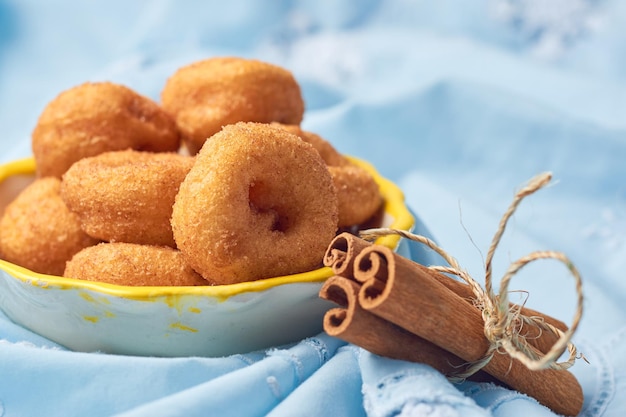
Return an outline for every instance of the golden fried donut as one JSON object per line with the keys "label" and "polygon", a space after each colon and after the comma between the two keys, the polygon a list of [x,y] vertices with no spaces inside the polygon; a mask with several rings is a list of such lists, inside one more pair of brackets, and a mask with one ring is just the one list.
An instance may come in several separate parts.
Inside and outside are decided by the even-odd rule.
{"label": "golden fried donut", "polygon": [[313,146],[320,154],[328,166],[338,193],[339,211],[339,228],[362,224],[373,216],[379,210],[382,200],[378,186],[373,177],[365,170],[353,164],[336,150],[330,143],[315,133],[303,130],[298,125],[287,125],[272,123],[272,125],[279,126],[296,135]]}
{"label": "golden fried donut", "polygon": [[88,246],[96,244],[98,240],[91,238],[82,231],[78,219],[67,207],[59,195],[60,179],[52,177],[48,177],[36,180],[23,190],[6,208],[0,222],[0,251],[3,255],[3,259],[39,273],[54,275],[62,274],[66,263],[75,253]]}
{"label": "golden fried donut", "polygon": [[106,241],[158,245],[175,246],[170,223],[170,218],[175,196],[181,183],[193,164],[194,158],[173,153],[156,153],[129,150],[104,153],[77,161],[62,177],[61,195],[70,209],[77,214],[83,230],[91,236]]}
{"label": "golden fried donut", "polygon": [[63,276],[70,278],[132,286],[185,286],[208,285],[210,284],[186,264],[179,251],[172,248],[125,243],[101,243],[78,252],[67,264]]}
{"label": "golden fried donut", "polygon": [[219,131],[223,126],[241,121],[269,123],[274,121],[286,124],[300,124],[304,113],[304,104],[299,85],[290,72],[280,67],[256,60],[230,57],[220,57],[203,60],[181,68],[168,79],[161,95],[162,107],[173,115],[187,147],[192,155],[197,153],[207,139]]}
{"label": "golden fried donut", "polygon": [[272,123],[273,125],[281,127],[301,138],[303,140],[311,144],[319,153],[328,166],[341,166],[348,165],[350,162],[333,147],[330,142],[329,142],[320,136],[312,132],[303,130],[297,125],[288,125],[276,123]]}
{"label": "golden fried donut", "polygon": [[370,174],[362,168],[352,164],[341,166],[329,166],[328,169],[332,177],[338,196],[339,218],[338,223],[339,227],[344,227],[362,224],[372,217],[378,210],[382,203],[382,199],[378,185]]}
{"label": "golden fried donut", "polygon": [[189,264],[206,279],[221,284],[229,284],[307,271],[319,266],[328,244],[333,238],[337,229],[337,195],[329,172],[319,154],[311,145],[281,128],[259,123],[238,123],[226,127],[207,141],[197,156],[195,164],[181,185],[173,208],[172,223],[176,243]]}
{"label": "golden fried donut", "polygon": [[75,162],[85,157],[93,156],[103,152],[128,149],[158,152],[177,151],[180,145],[180,136],[173,119],[153,101],[124,86],[108,82],[82,84],[63,92],[48,104],[40,116],[32,135],[32,148],[39,176],[60,176]]}

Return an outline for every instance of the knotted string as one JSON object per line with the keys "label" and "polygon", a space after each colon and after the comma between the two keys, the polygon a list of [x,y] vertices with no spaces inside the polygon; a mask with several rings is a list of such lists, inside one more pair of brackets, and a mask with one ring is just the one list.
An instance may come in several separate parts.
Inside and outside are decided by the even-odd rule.
{"label": "knotted string", "polygon": [[[363,239],[372,241],[381,236],[396,235],[424,244],[442,257],[450,266],[428,266],[434,271],[457,276],[466,282],[471,288],[475,296],[475,305],[481,310],[484,323],[484,334],[491,345],[483,358],[470,364],[464,372],[454,375],[458,379],[466,378],[483,368],[491,359],[496,352],[504,352],[523,363],[530,371],[549,368],[562,370],[571,367],[578,357],[577,351],[571,339],[579,324],[583,313],[583,296],[581,276],[573,264],[563,253],[554,251],[535,251],[511,263],[500,282],[500,292],[496,295],[492,283],[492,260],[509,220],[523,199],[548,184],[551,179],[551,173],[544,173],[535,177],[516,194],[511,204],[503,216],[489,249],[485,263],[485,290],[458,264],[455,258],[451,256],[429,238],[401,230],[386,228],[372,229],[361,231],[360,235]],[[511,278],[528,264],[539,259],[554,259],[563,263],[575,280],[577,296],[577,305],[572,325],[564,332],[547,323],[541,317],[531,317],[521,314],[521,306],[509,303],[508,288]],[[539,327],[541,332],[547,331],[556,335],[558,339],[547,353],[543,354],[528,343],[521,331],[524,325]],[[566,349],[570,352],[568,359],[562,362],[556,362]]]}

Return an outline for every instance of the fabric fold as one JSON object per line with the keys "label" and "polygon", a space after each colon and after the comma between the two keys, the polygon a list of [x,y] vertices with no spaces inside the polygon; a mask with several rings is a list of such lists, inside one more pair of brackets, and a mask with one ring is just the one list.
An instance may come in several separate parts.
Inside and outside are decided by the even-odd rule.
{"label": "fabric fold", "polygon": [[346,417],[366,417],[363,405],[363,399],[361,393],[362,381],[357,359],[359,349],[351,344],[340,348],[332,358],[298,387],[269,413],[267,417],[321,416]]}
{"label": "fabric fold", "polygon": [[486,417],[491,415],[487,410],[483,409],[453,386],[444,376],[429,366],[417,363],[412,363],[384,358],[362,350],[359,360],[363,381],[364,406],[369,417],[414,416],[444,417]]}
{"label": "fabric fold", "polygon": [[345,342],[322,334],[314,338],[308,338],[289,348],[268,350],[263,358],[249,365],[196,385],[190,388],[145,404],[117,415],[119,417],[160,416],[171,416],[204,417],[208,415],[243,417],[264,416],[286,398],[301,384],[328,361]]}
{"label": "fabric fold", "polygon": [[79,353],[53,348],[37,347],[29,342],[10,343],[0,341],[0,401],[4,410],[3,417],[33,416],[65,417],[78,416],[105,417],[188,389],[208,380],[213,380],[251,365],[262,359],[263,355],[256,353],[219,358],[163,358],[122,356],[94,353]]}

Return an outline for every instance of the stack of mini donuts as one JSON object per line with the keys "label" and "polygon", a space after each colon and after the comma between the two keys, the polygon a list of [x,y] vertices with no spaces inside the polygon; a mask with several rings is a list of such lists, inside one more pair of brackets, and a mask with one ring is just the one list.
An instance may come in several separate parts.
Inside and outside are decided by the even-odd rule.
{"label": "stack of mini donuts", "polygon": [[328,245],[338,231],[354,229],[380,214],[382,200],[378,186],[370,174],[337,152],[330,143],[317,134],[300,129],[305,107],[298,83],[288,70],[261,61],[230,57],[207,59],[181,68],[166,81],[159,104],[121,85],[108,82],[86,83],[61,93],[45,107],[33,132],[32,146],[37,168],[37,178],[6,207],[0,219],[0,257],[39,273],[124,285],[163,286],[224,285],[303,272],[318,268]]}

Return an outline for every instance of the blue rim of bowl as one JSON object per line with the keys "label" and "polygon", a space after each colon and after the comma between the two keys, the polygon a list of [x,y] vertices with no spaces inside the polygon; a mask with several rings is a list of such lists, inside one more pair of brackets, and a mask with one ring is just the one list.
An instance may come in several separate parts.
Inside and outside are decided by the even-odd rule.
{"label": "blue rim of bowl", "polygon": [[[332,275],[331,269],[327,267],[301,273],[264,279],[236,284],[209,286],[127,286],[80,280],[37,273],[9,262],[0,259],[0,268],[13,277],[23,282],[42,288],[81,289],[129,299],[143,300],[166,296],[166,297],[187,295],[198,296],[208,296],[224,300],[241,293],[265,291],[270,288],[287,284],[302,283],[316,283],[323,282]],[[384,211],[394,219],[389,227],[408,231],[414,226],[415,219],[405,204],[404,194],[397,185],[380,175],[373,165],[363,160],[350,156],[346,156],[350,161],[368,171],[378,183],[384,199]],[[34,175],[36,168],[34,158],[26,158],[0,165],[0,183],[12,176],[23,175]],[[375,243],[395,249],[401,237],[394,235],[378,238]]]}

